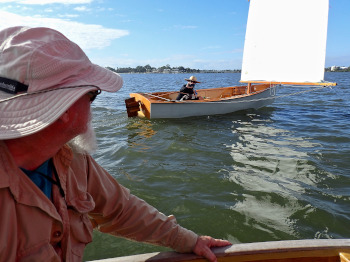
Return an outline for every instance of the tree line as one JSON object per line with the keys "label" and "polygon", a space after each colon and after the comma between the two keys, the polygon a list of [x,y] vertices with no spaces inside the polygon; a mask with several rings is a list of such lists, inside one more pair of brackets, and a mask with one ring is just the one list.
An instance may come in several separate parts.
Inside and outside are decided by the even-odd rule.
{"label": "tree line", "polygon": [[192,73],[213,72],[233,72],[238,73],[241,71],[239,70],[202,70],[196,69],[186,68],[182,66],[176,67],[171,67],[168,63],[166,66],[158,67],[158,68],[150,66],[148,63],[147,65],[143,66],[138,66],[134,68],[128,67],[116,67],[118,68],[106,67],[106,68],[114,72],[119,73]]}
{"label": "tree line", "polygon": [[[106,68],[114,72],[119,73],[240,73],[241,71],[240,69],[230,70],[202,70],[196,69],[186,68],[182,66],[176,67],[171,67],[168,63],[166,66],[158,67],[158,68],[150,66],[148,63],[147,65],[143,66],[138,66],[134,68],[130,67],[116,67],[118,68],[106,67]],[[324,69],[327,72],[350,72],[350,67],[329,67]]]}
{"label": "tree line", "polygon": [[329,67],[324,70],[327,72],[350,72],[350,67],[338,67],[334,66],[336,67]]}

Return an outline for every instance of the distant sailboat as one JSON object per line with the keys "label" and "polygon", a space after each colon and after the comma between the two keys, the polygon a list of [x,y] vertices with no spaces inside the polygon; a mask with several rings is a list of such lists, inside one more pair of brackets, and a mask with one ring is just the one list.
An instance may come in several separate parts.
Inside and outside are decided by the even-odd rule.
{"label": "distant sailboat", "polygon": [[148,118],[180,118],[192,116],[223,114],[249,109],[257,109],[273,103],[275,95],[275,86],[284,84],[289,85],[311,85],[333,86],[337,83],[324,82],[324,76],[328,15],[328,0],[251,0],[248,17],[241,75],[241,82],[248,84],[244,86],[232,86],[197,90],[198,95],[205,99],[199,100],[192,100],[176,101],[178,91],[147,93],[131,93],[130,98],[125,100],[128,116],[144,116]]}

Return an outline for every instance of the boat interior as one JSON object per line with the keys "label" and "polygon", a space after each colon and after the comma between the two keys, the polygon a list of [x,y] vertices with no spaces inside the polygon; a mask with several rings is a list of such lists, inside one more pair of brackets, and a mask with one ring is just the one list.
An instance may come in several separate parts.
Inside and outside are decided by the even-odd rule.
{"label": "boat interior", "polygon": [[[207,101],[205,102],[216,101],[233,99],[239,97],[252,95],[264,91],[272,86],[269,84],[260,84],[256,85],[252,85],[249,93],[247,86],[239,86],[223,87],[207,89],[200,89],[196,90],[200,100],[186,100],[193,102],[200,102]],[[144,93],[141,94],[148,99],[153,103],[166,102],[170,102],[176,99],[178,95],[179,91],[175,91],[171,92]]]}

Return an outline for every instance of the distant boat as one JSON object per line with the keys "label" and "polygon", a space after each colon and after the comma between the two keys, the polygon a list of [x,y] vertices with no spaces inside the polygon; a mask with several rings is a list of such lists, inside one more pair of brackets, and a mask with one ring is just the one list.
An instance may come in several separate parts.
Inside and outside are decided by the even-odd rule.
{"label": "distant boat", "polygon": [[328,0],[251,0],[248,17],[240,82],[248,84],[244,86],[224,87],[197,90],[198,95],[205,99],[199,100],[176,101],[177,92],[131,93],[130,98],[125,100],[128,116],[144,116],[150,119],[157,118],[174,118],[231,113],[236,111],[250,109],[257,109],[273,103],[276,85],[314,85],[331,86],[336,84],[323,81],[324,75],[328,17]]}
{"label": "distant boat", "polygon": [[[238,244],[226,247],[216,248],[212,248],[217,257],[219,262],[294,262],[350,262],[350,239],[337,240],[333,239],[315,239],[311,240],[301,240],[279,241],[254,243]],[[204,262],[208,260],[192,254],[182,254],[174,252],[160,252],[152,253],[98,260],[98,262],[165,262]]]}
{"label": "distant boat", "polygon": [[130,93],[131,98],[125,100],[128,114],[129,117],[137,116],[142,117],[147,117],[148,119],[163,118],[181,118],[185,117],[196,116],[220,114],[224,114],[253,108],[256,109],[263,107],[273,102],[273,98],[275,91],[270,84],[251,85],[251,91],[247,92],[247,86],[238,86],[196,90],[198,95],[204,99],[200,100],[185,100],[181,101],[175,100],[178,95],[178,92],[166,92],[144,93]]}

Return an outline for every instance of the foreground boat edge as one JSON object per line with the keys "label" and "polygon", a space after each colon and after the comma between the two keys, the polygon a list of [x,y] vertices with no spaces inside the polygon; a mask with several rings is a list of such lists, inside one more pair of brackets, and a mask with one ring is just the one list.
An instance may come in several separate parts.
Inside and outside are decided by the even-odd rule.
{"label": "foreground boat edge", "polygon": [[[219,262],[232,261],[238,262],[261,261],[320,261],[318,262],[325,261],[330,262],[335,261],[346,262],[350,262],[350,239],[313,239],[311,240],[292,240],[237,244],[225,247],[215,248],[212,249],[216,255]],[[96,262],[145,262],[158,262],[162,261],[173,262],[207,261],[207,260],[193,254],[182,254],[175,252],[157,252],[151,253],[113,258],[98,260],[93,260]]]}

